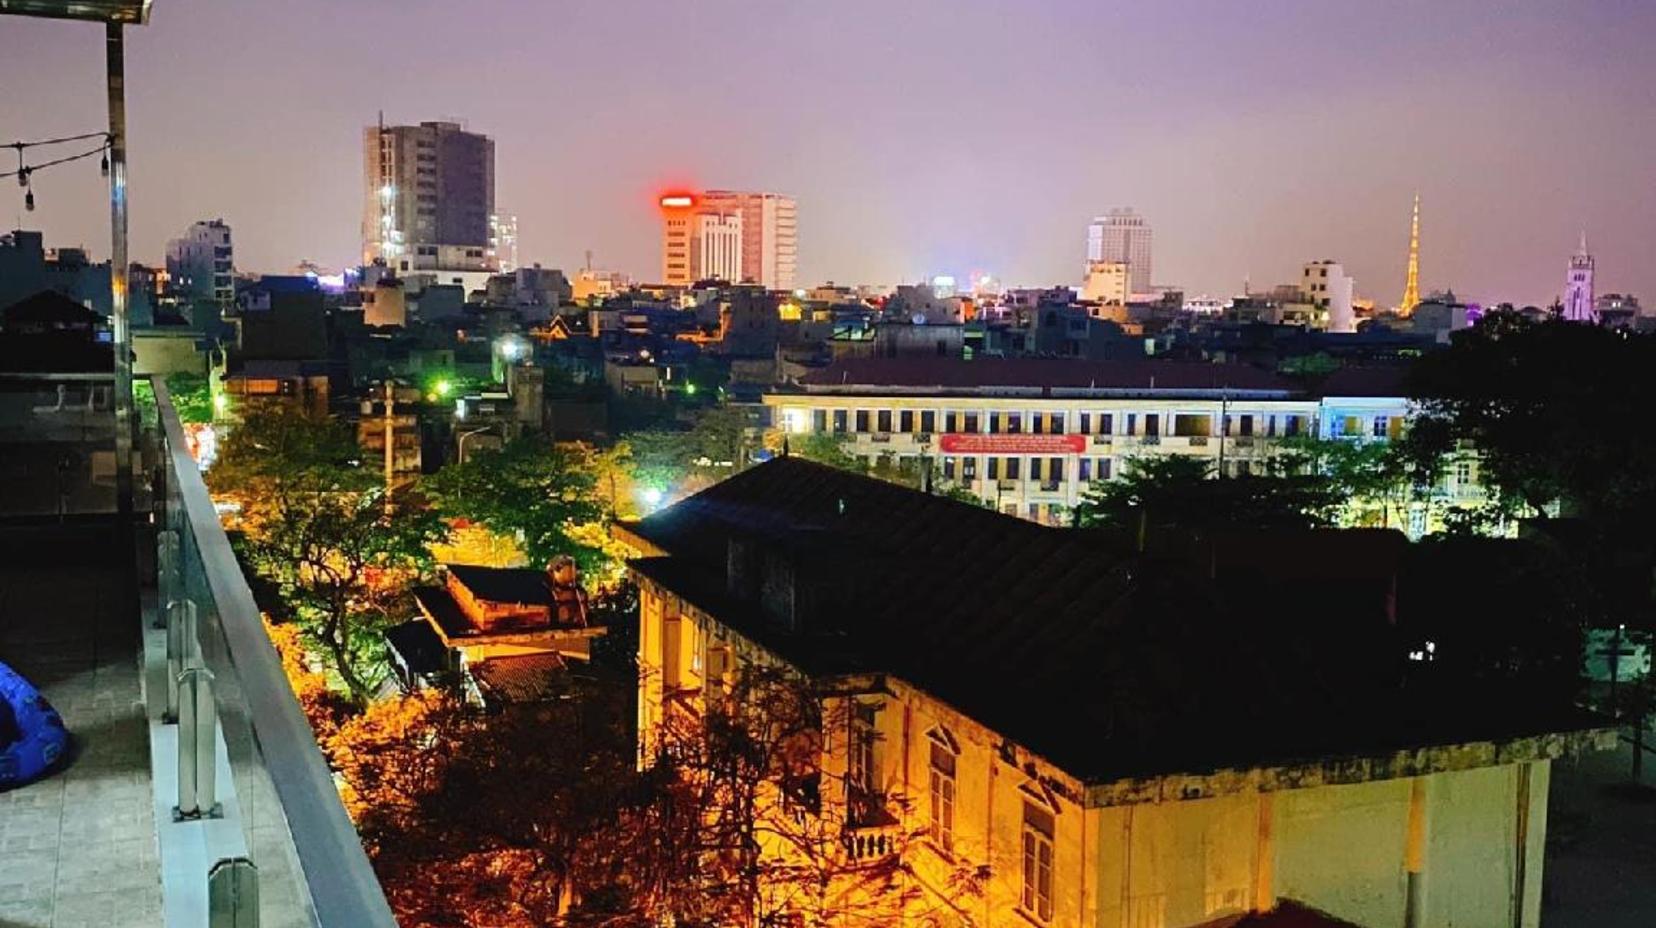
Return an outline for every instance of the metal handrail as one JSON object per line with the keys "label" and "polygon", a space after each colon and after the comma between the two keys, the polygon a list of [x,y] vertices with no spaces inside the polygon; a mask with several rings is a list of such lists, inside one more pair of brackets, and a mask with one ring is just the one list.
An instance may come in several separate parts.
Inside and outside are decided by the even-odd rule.
{"label": "metal handrail", "polygon": [[395,928],[395,919],[356,832],[342,805],[330,771],[266,633],[255,600],[226,537],[194,459],[189,454],[183,429],[163,382],[156,377],[154,389],[170,467],[176,480],[180,501],[197,548],[232,662],[240,681],[260,752],[286,820],[320,928]]}

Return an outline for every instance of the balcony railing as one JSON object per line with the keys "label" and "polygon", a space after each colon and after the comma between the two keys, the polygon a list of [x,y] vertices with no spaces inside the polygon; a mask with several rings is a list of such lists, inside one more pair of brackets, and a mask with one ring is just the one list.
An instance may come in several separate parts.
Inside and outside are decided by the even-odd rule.
{"label": "balcony railing", "polygon": [[164,385],[155,384],[156,409],[147,436],[161,448],[155,512],[158,552],[155,605],[144,645],[150,697],[152,763],[158,803],[178,810],[171,819],[156,816],[167,924],[205,925],[209,908],[217,913],[227,900],[245,906],[253,899],[262,924],[389,928],[396,924],[310,727],[288,683],[245,578],[221,526]]}

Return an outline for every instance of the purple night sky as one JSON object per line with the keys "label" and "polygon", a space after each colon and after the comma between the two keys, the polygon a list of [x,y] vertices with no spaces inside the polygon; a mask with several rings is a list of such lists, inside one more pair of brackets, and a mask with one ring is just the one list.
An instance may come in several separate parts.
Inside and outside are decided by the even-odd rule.
{"label": "purple night sky", "polygon": [[[885,283],[984,268],[1013,283],[1079,282],[1087,219],[1110,206],[1136,206],[1156,228],[1156,280],[1218,295],[1296,278],[1305,259],[1343,259],[1361,295],[1394,304],[1402,291],[1410,195],[1423,194],[1422,291],[1452,286],[1466,299],[1550,302],[1583,226],[1597,255],[1599,288],[1656,297],[1656,4],[1646,0],[1158,0],[1152,4],[1090,0],[836,0],[831,3],[601,0],[156,0],[152,25],[134,30],[128,48],[134,259],[158,262],[166,241],[196,218],[222,217],[233,225],[240,270],[287,271],[302,257],[338,268],[358,254],[362,130],[382,108],[391,123],[456,116],[497,140],[497,204],[520,217],[522,259],[574,270],[590,247],[599,266],[655,278],[659,246],[651,196],[669,183],[782,191],[800,200],[800,280]],[[93,130],[104,126],[101,28],[0,16],[0,142]],[[24,215],[20,188],[0,188],[5,224],[44,229],[49,244],[85,244],[107,256],[107,210],[94,163],[38,174],[39,211]]]}

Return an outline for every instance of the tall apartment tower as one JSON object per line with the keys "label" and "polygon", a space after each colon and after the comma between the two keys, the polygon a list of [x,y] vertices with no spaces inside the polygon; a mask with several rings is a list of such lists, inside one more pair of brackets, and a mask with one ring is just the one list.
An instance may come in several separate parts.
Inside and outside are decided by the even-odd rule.
{"label": "tall apartment tower", "polygon": [[407,126],[369,126],[364,131],[364,159],[363,260],[366,265],[382,259],[394,272],[444,271],[491,272],[499,269],[498,255],[494,254],[494,142],[485,135],[469,132],[454,122],[429,121]]}
{"label": "tall apartment tower", "polygon": [[1307,263],[1302,269],[1301,298],[1326,313],[1326,330],[1335,333],[1352,333],[1356,331],[1354,309],[1354,282],[1338,262],[1325,260]]}
{"label": "tall apartment tower", "polygon": [[1097,217],[1088,225],[1088,262],[1115,262],[1129,264],[1129,290],[1136,295],[1150,292],[1152,284],[1152,230],[1143,217],[1130,208],[1110,209],[1105,215]]}
{"label": "tall apartment tower", "polygon": [[1563,302],[1563,318],[1568,321],[1587,322],[1596,322],[1598,318],[1594,292],[1595,260],[1589,252],[1585,232],[1582,232],[1577,253],[1569,259]]}
{"label": "tall apartment tower", "polygon": [[215,302],[223,309],[234,303],[234,269],[232,235],[230,227],[221,219],[193,223],[182,237],[169,241],[166,254],[166,265],[171,293],[200,303]]}
{"label": "tall apartment tower", "polygon": [[[752,283],[774,290],[794,289],[797,267],[796,205],[793,198],[778,194],[714,190],[701,193],[673,193],[659,198],[663,222],[663,283],[685,287],[697,280],[716,277],[735,283]],[[740,240],[733,244],[730,239],[734,235]]]}

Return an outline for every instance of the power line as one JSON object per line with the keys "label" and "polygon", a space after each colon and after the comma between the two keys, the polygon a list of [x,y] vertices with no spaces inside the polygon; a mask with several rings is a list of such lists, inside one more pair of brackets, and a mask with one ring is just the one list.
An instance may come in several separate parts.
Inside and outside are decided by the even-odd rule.
{"label": "power line", "polygon": [[16,170],[0,174],[0,178],[12,177],[22,175],[26,177],[35,171],[87,158],[105,152],[108,146],[100,146],[88,151],[47,161],[32,165],[28,165]]}
{"label": "power line", "polygon": [[[32,183],[32,176],[34,171],[88,158],[94,155],[102,155],[101,172],[106,178],[110,172],[108,154],[111,138],[108,133],[90,133],[84,135],[33,143],[17,142],[9,145],[17,151],[19,166],[17,170],[0,174],[0,178],[17,177],[20,185],[25,188],[25,211],[33,212],[36,204]],[[24,149],[34,146],[58,144],[100,136],[104,140],[98,147],[76,154],[65,156],[31,165],[24,163]]]}
{"label": "power line", "polygon": [[33,141],[17,141],[6,143],[3,147],[20,150],[28,148],[61,144],[95,138],[103,138],[107,141],[110,133],[103,131],[99,131],[70,136]]}

